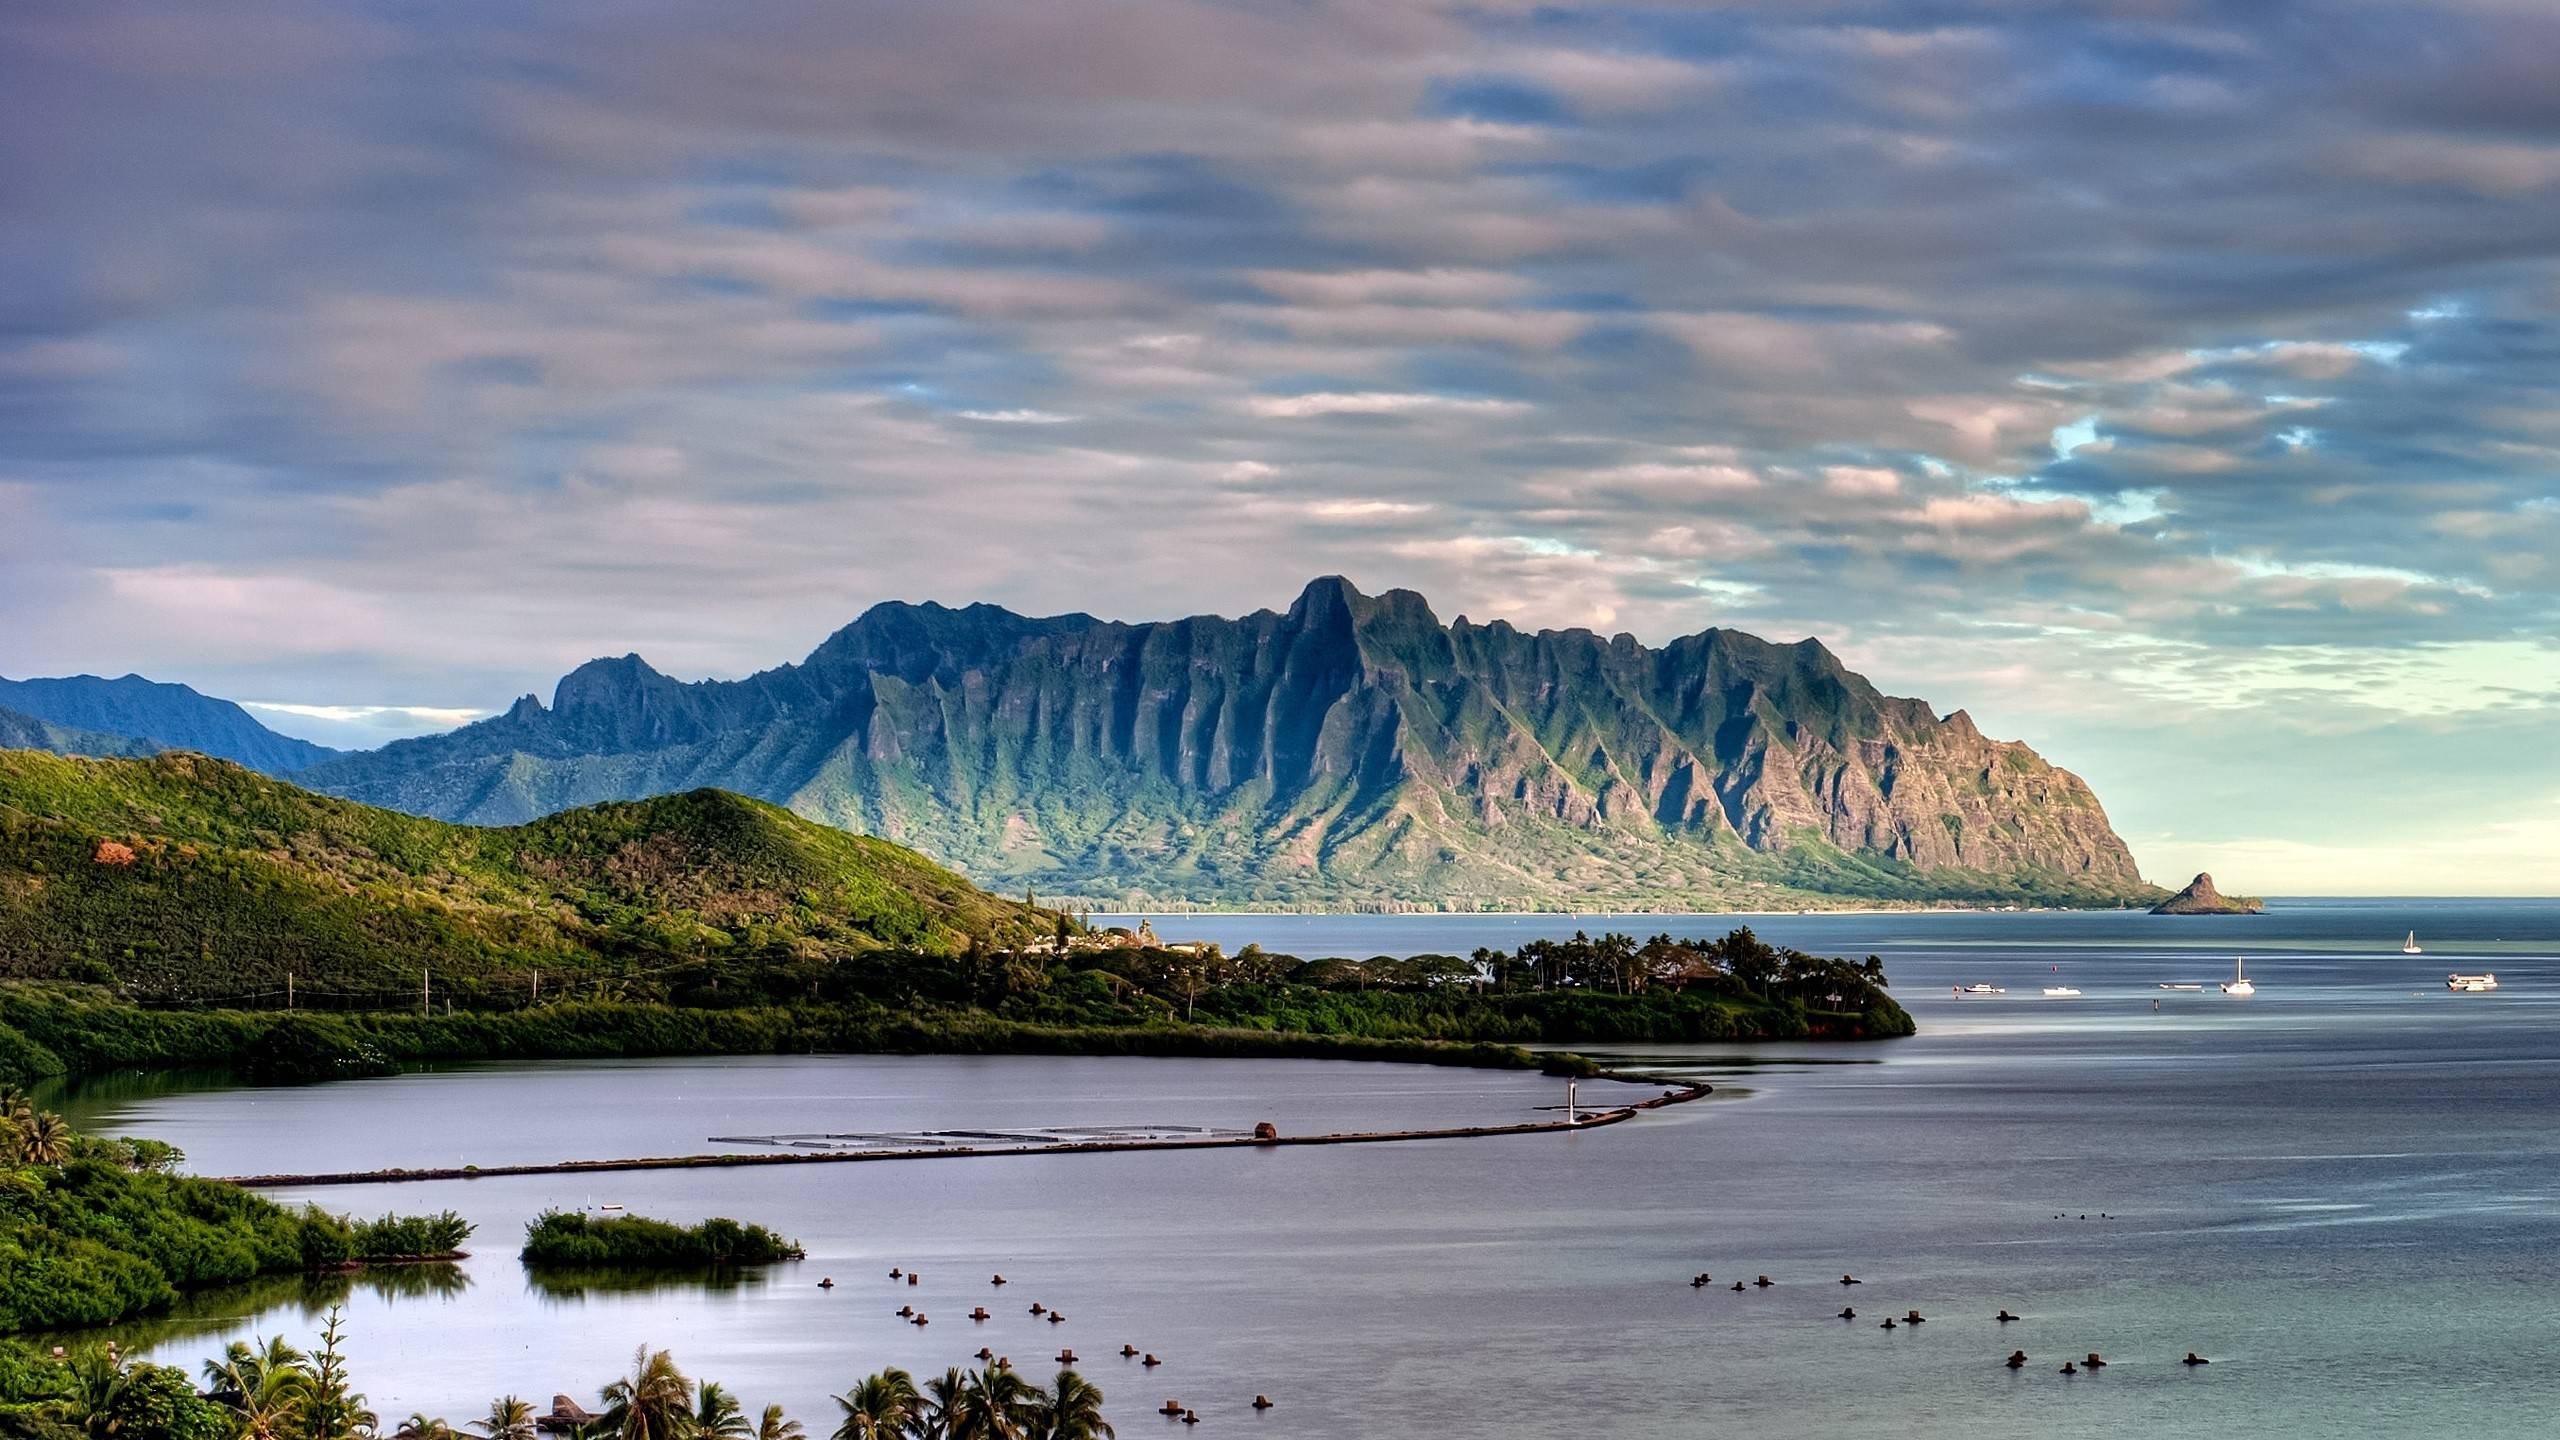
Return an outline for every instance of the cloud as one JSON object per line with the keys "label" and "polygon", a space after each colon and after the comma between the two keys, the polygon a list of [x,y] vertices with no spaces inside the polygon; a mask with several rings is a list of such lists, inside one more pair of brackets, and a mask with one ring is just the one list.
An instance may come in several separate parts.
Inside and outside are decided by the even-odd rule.
{"label": "cloud", "polygon": [[[1719,622],[1830,638],[1905,689],[1967,705],[2135,792],[2244,719],[2297,739],[2256,766],[2307,793],[2390,711],[2445,728],[2358,772],[2413,796],[2460,779],[2472,752],[2557,750],[2541,644],[2560,619],[2560,213],[2550,7],[2443,0],[2314,15],[2268,5],[1734,4],[1689,8],[1083,0],[755,12],[562,0],[509,18],[243,0],[215,23],[171,0],[0,17],[0,325],[0,669],[139,669],[276,701],[296,724],[392,725],[501,704],[589,655],[639,648],[683,674],[739,674],[793,655],[874,599],[895,595],[1140,616],[1275,604],[1322,570],[1425,589],[1448,611],[1668,635]],[[2279,796],[2221,822],[2203,793],[2142,832],[2313,839]]]}
{"label": "cloud", "polygon": [[1296,395],[1256,397],[1249,404],[1254,413],[1265,417],[1295,419],[1332,415],[1387,416],[1431,412],[1489,415],[1516,414],[1529,408],[1524,402],[1412,392],[1315,392]]}

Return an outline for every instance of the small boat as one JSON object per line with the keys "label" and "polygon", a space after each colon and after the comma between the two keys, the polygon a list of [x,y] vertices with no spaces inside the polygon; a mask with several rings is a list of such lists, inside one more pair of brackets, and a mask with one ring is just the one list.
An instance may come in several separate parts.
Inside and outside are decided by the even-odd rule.
{"label": "small boat", "polygon": [[2400,953],[2416,956],[2425,952],[2415,939],[2414,930],[2408,934]]}
{"label": "small boat", "polygon": [[2458,972],[2448,975],[2448,989],[2463,993],[2479,993],[2498,989],[2498,982],[2494,973],[2484,973],[2467,974]]}
{"label": "small boat", "polygon": [[2190,982],[2162,982],[2156,988],[2167,991],[2200,992],[2204,987],[2202,983]]}
{"label": "small boat", "polygon": [[1985,996],[2007,994],[2005,988],[1993,986],[1986,983],[1977,983],[1970,986],[1953,986],[1955,994]]}
{"label": "small boat", "polygon": [[2080,997],[2083,992],[2076,988],[2065,986],[2051,986],[2043,988],[2042,994],[2047,998],[2073,998]]}
{"label": "small boat", "polygon": [[2218,987],[2222,994],[2234,996],[2250,996],[2255,994],[2254,984],[2246,978],[2243,959],[2235,956],[2235,978],[2229,982],[2222,982]]}

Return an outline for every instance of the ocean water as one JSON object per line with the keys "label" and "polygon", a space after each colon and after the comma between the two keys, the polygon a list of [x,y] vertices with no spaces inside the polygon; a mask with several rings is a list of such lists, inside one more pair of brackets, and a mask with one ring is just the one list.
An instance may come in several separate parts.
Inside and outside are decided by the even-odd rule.
{"label": "ocean water", "polygon": [[[1695,1437],[2546,1435],[2560,1422],[2560,1374],[2544,1363],[2560,1319],[2560,902],[2290,902],[2242,919],[2102,914],[1770,916],[1748,922],[1777,942],[1883,959],[1924,1033],[1898,1043],[1621,1051],[1626,1064],[1715,1081],[1718,1097],[1585,1134],[1342,1148],[1056,1157],[476,1181],[289,1194],[359,1213],[456,1207],[481,1224],[474,1256],[451,1278],[396,1276],[344,1290],[359,1376],[382,1414],[477,1415],[495,1393],[592,1395],[644,1341],[759,1405],[778,1400],[822,1435],[836,1422],[830,1394],[887,1363],[933,1373],[987,1344],[1038,1377],[1071,1344],[1124,1434],[1150,1434],[1167,1396],[1198,1409],[1201,1434]],[[712,1134],[1005,1125],[1275,1124],[1293,1130],[1529,1119],[1561,1084],[1530,1076],[1346,1063],[1046,1058],[783,1057],[487,1066],[282,1091],[100,1083],[72,1102],[84,1124],[175,1140],[203,1173],[701,1151]],[[811,1257],[752,1277],[604,1287],[536,1283],[512,1257],[522,1223],[546,1206],[612,1203],[677,1220],[728,1213],[797,1235]],[[1156,921],[1160,932],[1314,955],[1464,951],[1577,928],[1717,934],[1730,918],[1204,917]],[[205,1297],[130,1338],[189,1366],[236,1335],[309,1332],[341,1288],[291,1283]],[[2155,987],[2225,978],[2238,955],[2262,989],[2248,1000]],[[2497,993],[2452,995],[2447,970],[2495,969]],[[1115,1356],[1125,1341],[1165,1359],[1150,1373]],[[2059,1363],[2096,1350],[2107,1368],[2064,1378]],[[1887,1332],[1876,1321],[1916,1307],[1928,1323]],[[1989,1001],[1949,993],[1978,980],[2009,988]],[[1057,1326],[1023,1313],[1033,1299],[1068,1312]]]}

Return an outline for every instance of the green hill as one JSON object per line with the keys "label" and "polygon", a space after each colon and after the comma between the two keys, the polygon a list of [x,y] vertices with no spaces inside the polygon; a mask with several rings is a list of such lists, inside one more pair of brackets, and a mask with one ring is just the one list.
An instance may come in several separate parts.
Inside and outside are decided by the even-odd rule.
{"label": "green hill", "polygon": [[818,962],[883,950],[935,954],[1055,932],[1058,915],[990,895],[901,846],[807,822],[773,805],[712,789],[569,810],[514,828],[476,828],[423,819],[311,793],[224,761],[179,751],[147,759],[86,759],[0,750],[0,977],[63,977],[122,984],[138,995],[204,1001],[235,999],[295,982],[298,994],[321,1004],[415,991],[428,970],[438,991],[487,992],[649,971],[718,955]]}

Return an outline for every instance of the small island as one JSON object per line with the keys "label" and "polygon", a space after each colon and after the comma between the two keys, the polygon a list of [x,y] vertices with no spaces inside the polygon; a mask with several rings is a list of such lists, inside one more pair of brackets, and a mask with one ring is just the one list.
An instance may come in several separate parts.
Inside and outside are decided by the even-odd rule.
{"label": "small island", "polygon": [[2183,890],[2152,908],[2150,913],[2161,915],[2237,915],[2262,913],[2264,906],[2259,898],[2226,896],[2219,892],[2210,874],[2200,872]]}

